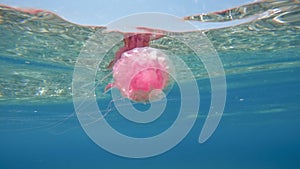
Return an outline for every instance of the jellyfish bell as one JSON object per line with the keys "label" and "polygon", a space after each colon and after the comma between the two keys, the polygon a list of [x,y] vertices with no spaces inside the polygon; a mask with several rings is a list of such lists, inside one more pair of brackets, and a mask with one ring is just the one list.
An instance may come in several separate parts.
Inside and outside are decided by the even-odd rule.
{"label": "jellyfish bell", "polygon": [[127,51],[134,49],[134,48],[147,47],[149,46],[151,40],[159,39],[160,38],[164,35],[155,33],[156,34],[148,33],[139,34],[125,33],[124,36],[123,43],[124,41],[124,46],[119,49],[115,54],[115,58],[109,64],[107,68],[111,69],[117,60],[120,59],[122,54]]}
{"label": "jellyfish bell", "polygon": [[119,89],[123,97],[125,97],[133,101],[138,102],[146,102],[158,100],[164,96],[163,91],[172,82],[169,75],[172,70],[172,65],[167,55],[161,50],[149,47],[138,47],[131,50],[124,52],[121,57],[114,65],[112,70],[114,83],[107,85],[106,90],[107,90],[113,87]]}

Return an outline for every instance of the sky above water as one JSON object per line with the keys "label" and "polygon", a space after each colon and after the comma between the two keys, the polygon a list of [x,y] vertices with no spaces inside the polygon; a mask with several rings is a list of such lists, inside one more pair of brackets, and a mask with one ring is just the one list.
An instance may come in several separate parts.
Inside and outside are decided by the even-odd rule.
{"label": "sky above water", "polygon": [[85,25],[105,25],[110,22],[117,19],[131,14],[145,12],[161,12],[171,14],[176,16],[181,17],[194,14],[203,13],[222,10],[238,6],[244,4],[249,3],[255,1],[253,0],[182,0],[111,0],[61,0],[57,1],[51,0],[0,0],[0,4],[3,4],[16,7],[32,8],[45,9],[53,12],[57,14],[63,18],[74,23]]}

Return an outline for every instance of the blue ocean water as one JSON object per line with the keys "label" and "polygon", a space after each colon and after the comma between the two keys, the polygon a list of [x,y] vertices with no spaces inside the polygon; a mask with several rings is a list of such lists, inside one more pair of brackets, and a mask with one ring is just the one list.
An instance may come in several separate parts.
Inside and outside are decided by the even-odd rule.
{"label": "blue ocean water", "polygon": [[[167,152],[158,156],[144,159],[131,159],[117,156],[107,152],[91,141],[82,129],[74,114],[73,103],[28,106],[16,105],[1,106],[1,118],[14,118],[14,113],[20,116],[24,115],[24,122],[19,116],[14,124],[12,120],[6,124],[1,124],[0,164],[2,168],[8,169],[13,168],[127,168],[243,168],[299,168],[300,137],[298,132],[300,128],[299,99],[300,90],[299,85],[300,81],[299,77],[300,67],[252,73],[246,73],[238,75],[227,76],[228,92],[225,111],[219,126],[211,138],[201,145],[197,142],[200,130],[203,124],[204,118],[198,118],[192,130],[183,141],[174,148]],[[201,110],[207,111],[209,94],[204,93],[201,97]],[[250,84],[239,88],[231,88],[235,83]],[[39,120],[45,121],[45,118],[49,120],[50,125],[43,126]],[[115,123],[116,127],[126,127],[126,123]],[[207,83],[199,81],[199,85]],[[160,130],[156,128],[150,130]],[[264,54],[273,55],[268,53]]]}
{"label": "blue ocean water", "polygon": [[[281,29],[272,37],[267,34],[270,30],[262,31],[267,37],[254,36],[260,31],[250,34],[231,34],[236,37],[231,44],[222,44],[221,40],[216,38],[219,34],[226,35],[226,30],[206,33],[217,49],[226,73],[227,93],[225,109],[221,120],[215,132],[206,142],[199,144],[198,138],[210,106],[210,84],[208,78],[199,78],[197,82],[200,89],[200,105],[199,116],[190,118],[197,118],[195,124],[187,136],[177,145],[168,151],[155,157],[136,159],[121,157],[106,151],[93,142],[83,130],[77,118],[73,104],[67,92],[59,92],[60,85],[67,86],[72,76],[73,67],[67,64],[69,60],[67,56],[60,60],[54,57],[45,57],[56,55],[58,49],[45,52],[46,56],[37,54],[38,44],[25,49],[26,43],[16,47],[16,53],[2,41],[1,56],[2,72],[0,84],[1,88],[0,96],[0,169],[37,168],[77,169],[86,168],[128,168],[132,169],[137,168],[209,168],[278,169],[300,169],[300,136],[298,132],[300,128],[300,77],[299,28],[293,29]],[[131,123],[123,119],[115,109],[110,109],[106,119],[119,131],[136,137],[151,136],[167,129],[176,117],[179,108],[180,98],[180,92],[176,84],[168,95],[170,99],[166,114],[153,123],[145,125]],[[8,31],[4,25],[0,30],[11,44],[26,39],[26,35],[20,36],[9,35]],[[59,35],[54,34],[43,37],[34,31],[35,36],[30,40],[35,42],[42,39],[44,43],[52,47],[52,38]],[[102,110],[107,111],[111,98],[98,98],[97,102]],[[73,45],[73,41],[62,35],[55,39],[58,44],[62,41]],[[50,81],[52,76],[57,73],[66,80],[57,79]],[[220,48],[235,45],[236,51],[226,50]],[[31,80],[34,91],[27,85],[26,78]],[[88,34],[88,28],[81,28],[83,34]],[[141,109],[147,109],[146,105],[135,105]],[[48,85],[48,91],[51,95],[42,87]],[[36,82],[31,76],[42,80]],[[70,52],[65,48],[66,56]],[[18,58],[17,53],[25,57]],[[22,70],[23,74],[18,74],[18,70]],[[239,32],[232,28],[231,32]],[[39,59],[31,59],[35,55]],[[270,38],[265,41],[260,38]],[[18,33],[18,29],[11,32]]]}

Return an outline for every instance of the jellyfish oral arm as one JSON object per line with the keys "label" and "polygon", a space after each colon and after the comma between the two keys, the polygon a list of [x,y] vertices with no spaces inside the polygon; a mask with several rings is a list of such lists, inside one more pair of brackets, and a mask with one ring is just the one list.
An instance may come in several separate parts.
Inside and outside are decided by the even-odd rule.
{"label": "jellyfish oral arm", "polygon": [[105,93],[113,87],[115,86],[113,85],[115,84],[111,83],[109,84],[105,87],[104,92]]}

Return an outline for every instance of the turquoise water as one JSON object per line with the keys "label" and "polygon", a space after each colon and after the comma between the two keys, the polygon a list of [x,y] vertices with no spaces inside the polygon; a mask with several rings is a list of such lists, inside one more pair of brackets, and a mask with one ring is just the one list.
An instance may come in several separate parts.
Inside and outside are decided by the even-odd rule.
{"label": "turquoise water", "polygon": [[[205,31],[206,35],[216,49],[223,64],[226,75],[227,87],[227,94],[225,110],[219,125],[213,135],[203,144],[198,144],[198,138],[210,106],[210,82],[203,65],[195,63],[189,50],[180,44],[167,38],[160,39],[151,43],[153,47],[176,51],[191,66],[200,90],[200,110],[194,126],[187,136],[174,148],[158,156],[141,159],[133,159],[117,156],[102,149],[90,139],[79,124],[72,101],[72,76],[75,62],[82,46],[89,37],[96,31],[105,28],[99,27],[83,27],[69,23],[50,13],[27,14],[13,9],[0,6],[0,60],[1,64],[0,71],[0,168],[6,169],[27,168],[178,168],[244,168],[279,169],[284,168],[295,169],[299,168],[300,146],[300,110],[299,103],[300,91],[299,86],[300,62],[299,4],[286,3],[285,5],[267,6],[271,9],[281,9],[282,11],[274,15],[237,26]],[[111,100],[109,94],[102,96],[100,91],[105,87],[105,82],[98,85],[97,101],[101,110],[108,112],[106,119],[117,130],[128,135],[136,137],[146,137],[155,135],[167,129],[172,123],[176,117],[180,101],[180,93],[175,83],[168,95],[169,102],[165,114],[153,123],[141,125],[126,121],[118,113],[114,106],[109,104]],[[114,56],[109,53],[107,58],[99,68],[97,76],[102,77],[110,72],[104,67]],[[138,109],[147,109],[147,105],[135,104]],[[186,33],[189,37],[193,38],[193,34]],[[110,50],[112,54],[115,49]]]}

